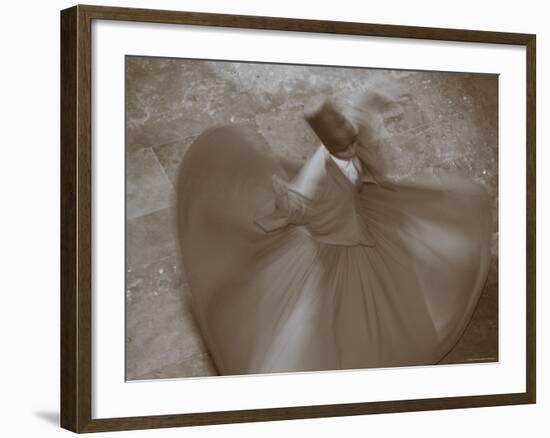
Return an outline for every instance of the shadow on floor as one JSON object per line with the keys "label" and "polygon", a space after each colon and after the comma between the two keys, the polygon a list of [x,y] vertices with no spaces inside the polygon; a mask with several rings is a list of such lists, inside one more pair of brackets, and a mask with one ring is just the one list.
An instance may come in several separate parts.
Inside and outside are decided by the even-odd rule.
{"label": "shadow on floor", "polygon": [[34,414],[39,418],[45,422],[55,426],[59,427],[60,423],[60,415],[58,411],[36,411]]}

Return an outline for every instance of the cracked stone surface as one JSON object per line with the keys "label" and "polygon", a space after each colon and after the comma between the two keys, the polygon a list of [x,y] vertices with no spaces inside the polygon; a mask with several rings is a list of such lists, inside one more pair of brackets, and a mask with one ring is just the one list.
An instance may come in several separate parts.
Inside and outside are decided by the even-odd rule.
{"label": "cracked stone surface", "polygon": [[437,175],[448,172],[458,172],[483,184],[493,199],[493,257],[489,277],[476,310],[461,339],[442,362],[447,364],[498,361],[498,78],[493,75],[372,69],[223,62],[141,57],[126,57],[126,217],[127,241],[126,305],[126,379],[131,380],[206,376],[217,374],[189,308],[189,294],[174,238],[174,182],[179,164],[188,147],[202,131],[213,125],[230,122],[246,122],[256,127],[288,169],[296,169],[308,158],[316,144],[316,138],[301,116],[307,101],[321,94],[331,97],[344,106],[365,90],[374,89],[402,97],[403,111],[385,116],[382,129],[386,141],[384,153],[386,171],[393,180],[419,174]]}

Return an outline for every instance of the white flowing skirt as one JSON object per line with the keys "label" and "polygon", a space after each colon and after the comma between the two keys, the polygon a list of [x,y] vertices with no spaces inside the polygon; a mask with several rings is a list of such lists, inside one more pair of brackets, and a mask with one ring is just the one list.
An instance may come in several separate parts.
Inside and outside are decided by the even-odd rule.
{"label": "white flowing skirt", "polygon": [[178,231],[184,270],[190,287],[195,317],[220,374],[268,373],[435,364],[455,345],[470,319],[486,280],[490,262],[490,201],[481,186],[454,178],[444,182],[400,184],[393,192],[369,183],[360,190],[359,212],[377,243],[376,247],[330,245],[315,241],[303,226],[290,226],[268,234],[253,223],[254,213],[272,197],[271,175],[284,173],[264,139],[253,130],[235,126],[226,126],[206,131],[187,151],[182,164],[178,185]]}

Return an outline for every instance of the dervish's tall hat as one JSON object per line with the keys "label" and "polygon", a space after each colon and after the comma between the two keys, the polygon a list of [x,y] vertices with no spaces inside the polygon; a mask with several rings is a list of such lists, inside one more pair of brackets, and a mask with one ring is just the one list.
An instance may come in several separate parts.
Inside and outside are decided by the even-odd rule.
{"label": "dervish's tall hat", "polygon": [[331,101],[327,99],[313,101],[304,110],[304,117],[326,148],[333,154],[344,152],[355,140],[357,136],[357,130],[353,124],[340,112],[339,112]]}

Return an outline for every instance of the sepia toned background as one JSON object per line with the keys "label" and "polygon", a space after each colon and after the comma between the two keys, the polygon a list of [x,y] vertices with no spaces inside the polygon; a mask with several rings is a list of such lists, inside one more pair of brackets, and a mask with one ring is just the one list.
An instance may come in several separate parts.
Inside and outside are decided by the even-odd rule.
{"label": "sepia toned background", "polygon": [[174,231],[175,179],[178,167],[187,148],[202,131],[217,123],[251,123],[264,137],[291,172],[307,159],[318,141],[302,117],[304,103],[319,94],[335,98],[344,104],[363,91],[374,89],[407,96],[402,112],[388,115],[384,121],[385,151],[390,162],[389,175],[396,180],[414,175],[459,172],[483,184],[493,198],[493,260],[488,280],[475,313],[463,337],[445,359],[444,363],[465,363],[498,360],[498,249],[497,194],[498,178],[498,81],[497,76],[467,74],[220,62],[141,57],[126,57],[126,64],[126,309],[126,376],[127,380],[214,375],[215,371],[193,320],[188,303],[189,292],[182,267],[179,263]]}

